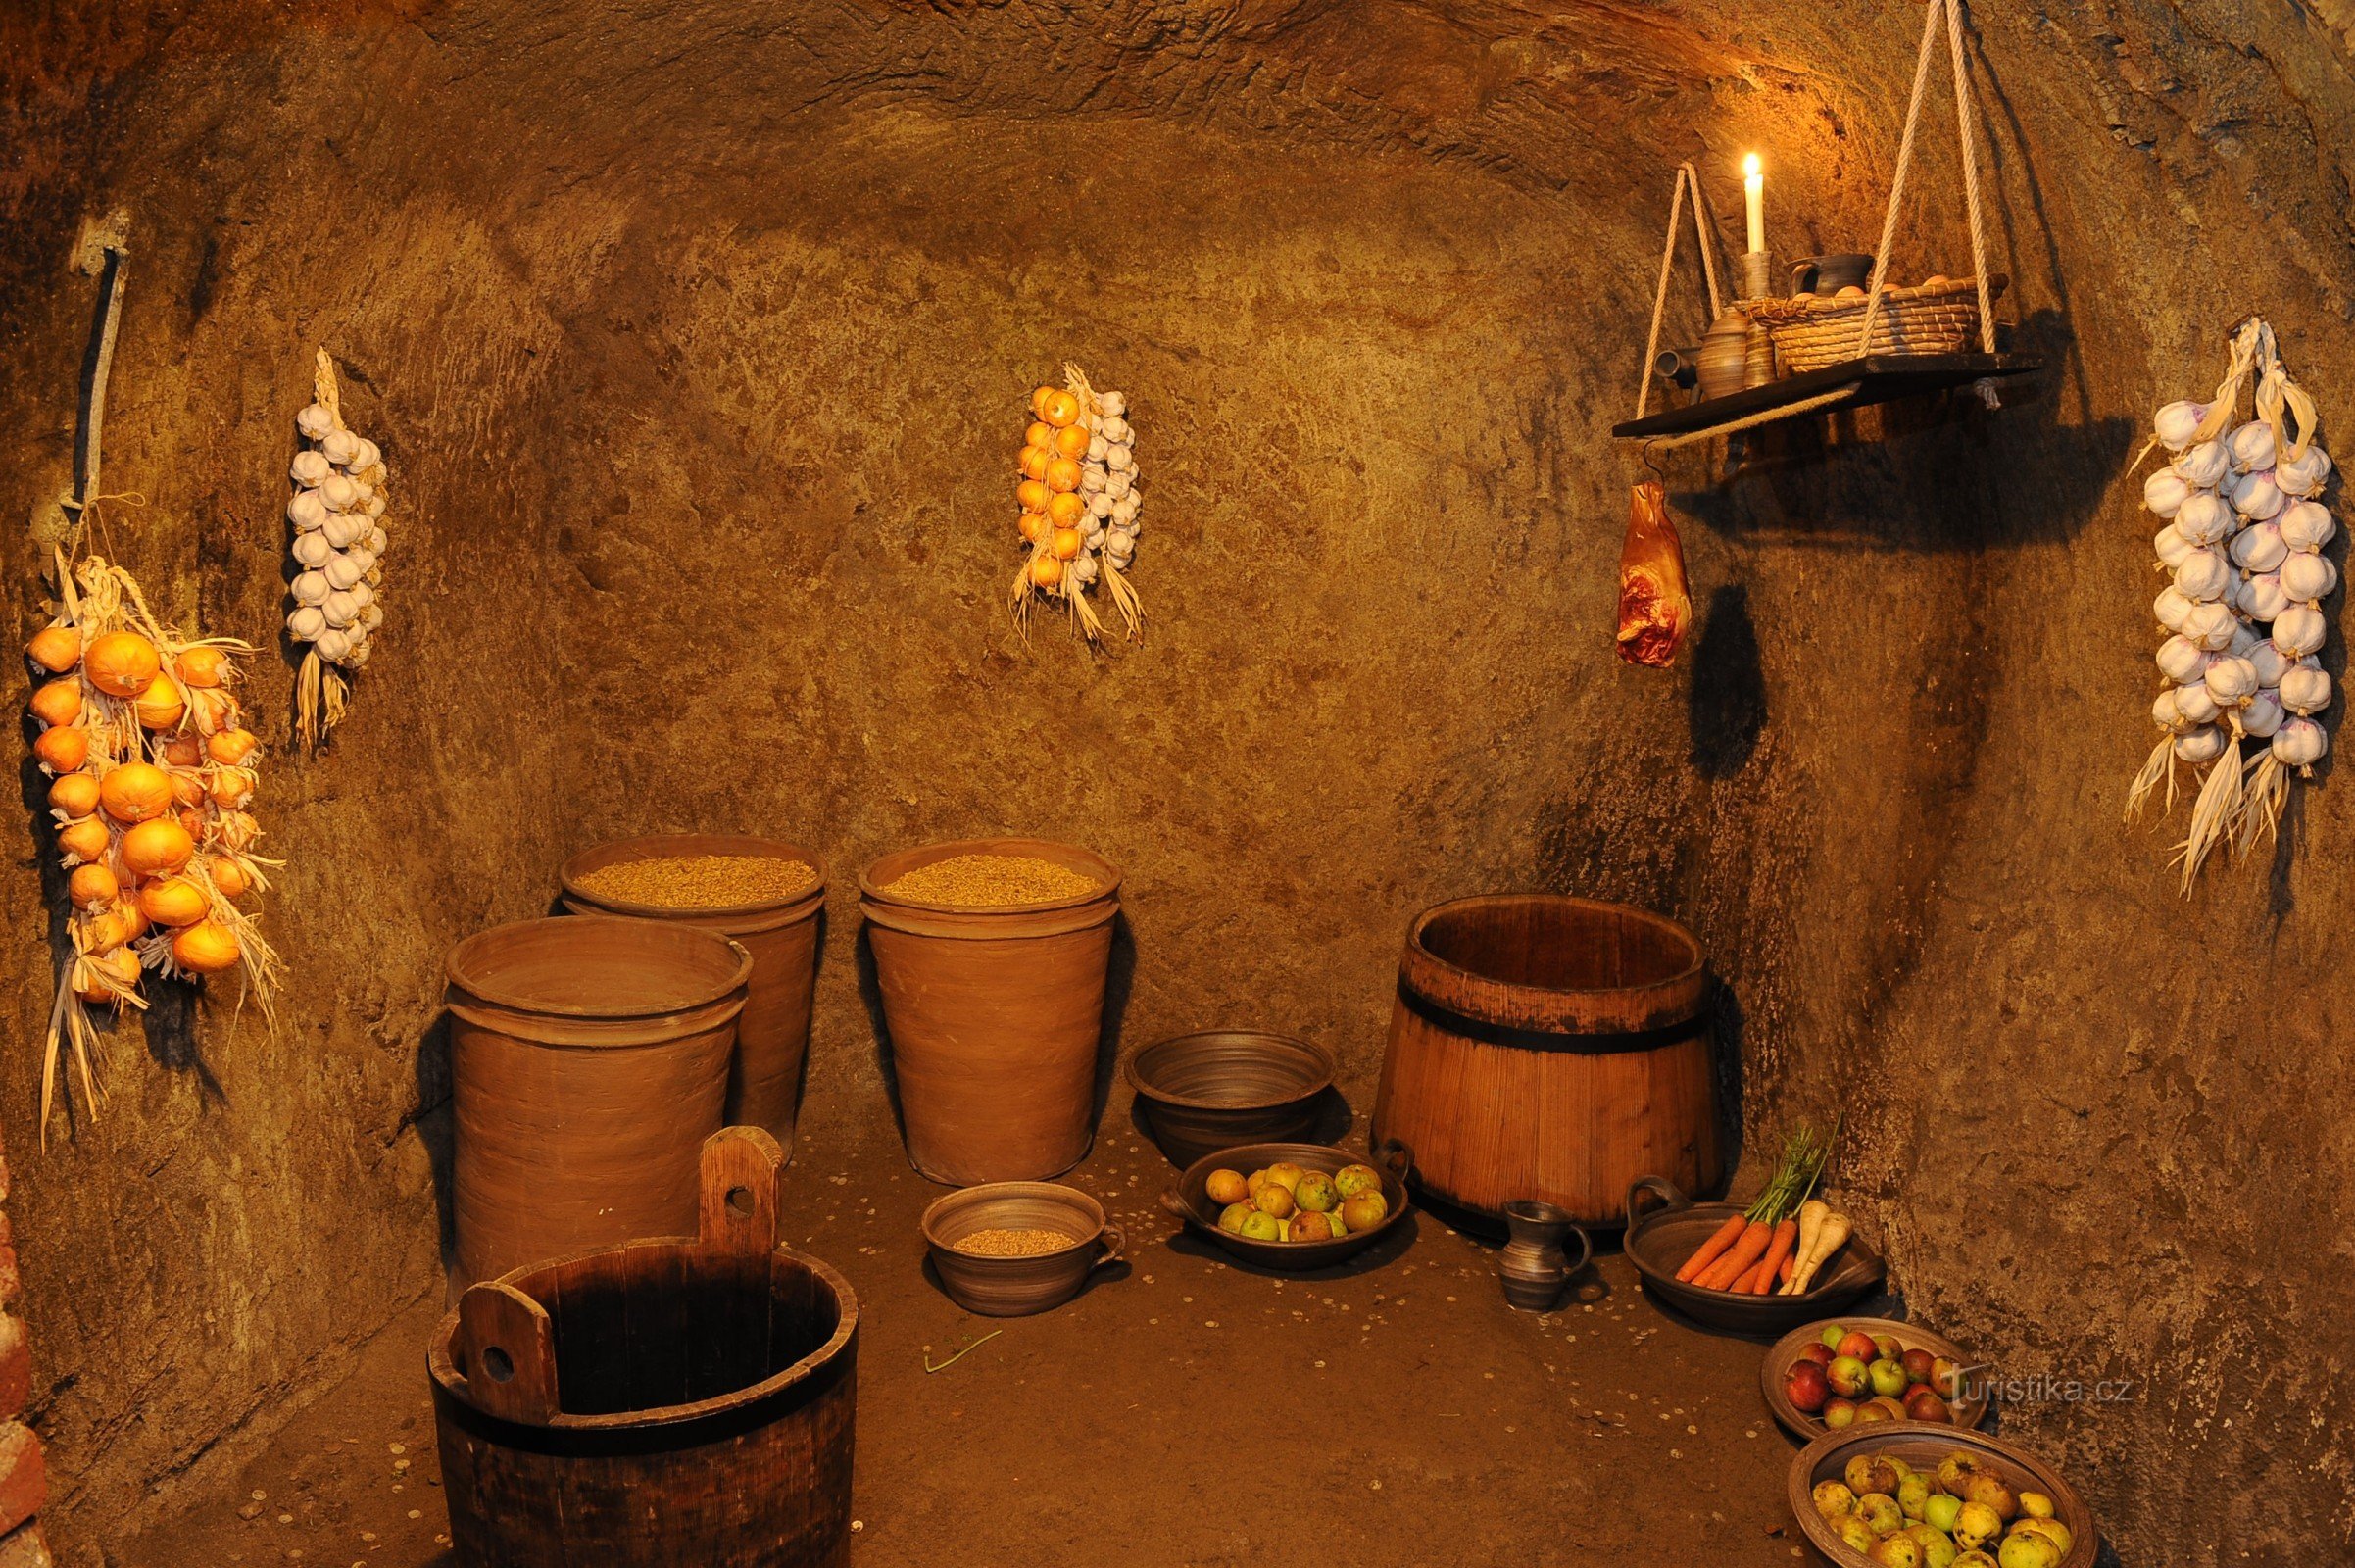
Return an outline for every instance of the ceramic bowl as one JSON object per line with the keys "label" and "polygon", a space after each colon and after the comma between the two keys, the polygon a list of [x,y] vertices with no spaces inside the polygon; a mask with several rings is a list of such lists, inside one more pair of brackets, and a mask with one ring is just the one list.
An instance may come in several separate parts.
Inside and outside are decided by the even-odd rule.
{"label": "ceramic bowl", "polygon": [[1172,1163],[1184,1168],[1211,1153],[1245,1145],[1301,1141],[1312,1132],[1334,1073],[1333,1058],[1319,1047],[1292,1037],[1252,1030],[1207,1030],[1174,1037],[1144,1047],[1129,1057],[1124,1068],[1148,1131]]}
{"label": "ceramic bowl", "polygon": [[[1209,1154],[1190,1166],[1162,1199],[1163,1206],[1202,1236],[1243,1261],[1270,1270],[1297,1272],[1333,1266],[1392,1234],[1410,1207],[1404,1180],[1412,1162],[1405,1148],[1392,1140],[1368,1158],[1333,1146],[1276,1143],[1240,1146]],[[1321,1242],[1273,1242],[1253,1240],[1223,1230],[1217,1222],[1221,1207],[1206,1197],[1207,1178],[1221,1167],[1248,1173],[1280,1162],[1289,1162],[1330,1175],[1350,1164],[1367,1163],[1379,1171],[1389,1210],[1382,1223],[1370,1230]]]}
{"label": "ceramic bowl", "polygon": [[1810,1289],[1797,1296],[1750,1296],[1701,1288],[1676,1280],[1676,1271],[1729,1217],[1742,1212],[1742,1206],[1725,1202],[1693,1203],[1670,1182],[1655,1176],[1642,1178],[1631,1186],[1627,1200],[1626,1254],[1654,1296],[1699,1323],[1752,1336],[1782,1335],[1803,1322],[1829,1317],[1878,1288],[1885,1275],[1883,1260],[1863,1236],[1852,1234],[1838,1254],[1820,1269]]}
{"label": "ceramic bowl", "polygon": [[[1002,1182],[970,1187],[939,1199],[926,1209],[919,1224],[943,1291],[961,1307],[981,1315],[1005,1317],[1030,1315],[1054,1309],[1077,1296],[1095,1270],[1120,1259],[1126,1242],[1121,1230],[1107,1221],[1101,1205],[1089,1195],[1059,1184],[1040,1182]],[[1046,1229],[1067,1236],[1069,1244],[1054,1251],[1025,1256],[988,1256],[957,1250],[957,1242],[979,1230],[999,1229]]]}
{"label": "ceramic bowl", "polygon": [[[1874,1337],[1888,1336],[1895,1339],[1904,1349],[1923,1349],[1968,1368],[1979,1365],[1973,1357],[1955,1343],[1916,1325],[1889,1319],[1863,1317],[1835,1317],[1799,1325],[1769,1348],[1761,1364],[1761,1393],[1778,1425],[1803,1441],[1811,1441],[1831,1431],[1818,1416],[1800,1411],[1784,1393],[1785,1374],[1806,1345],[1817,1342],[1832,1324]],[[1952,1428],[1976,1428],[1986,1415],[1988,1402],[1982,1383],[1965,1379],[1965,1398],[1946,1400]],[[1940,1423],[1923,1423],[1935,1429]]]}
{"label": "ceramic bowl", "polygon": [[1787,1487],[1789,1504],[1803,1535],[1819,1558],[1840,1568],[1879,1568],[1871,1558],[1849,1546],[1816,1510],[1811,1494],[1818,1481],[1842,1481],[1849,1460],[1861,1454],[1890,1453],[1917,1471],[1931,1472],[1947,1456],[1961,1451],[1997,1474],[2016,1491],[2039,1491],[2054,1501],[2053,1515],[2074,1537],[2057,1568],[2093,1568],[2099,1548],[2095,1520],[2080,1496],[2056,1471],[2026,1450],[1985,1434],[1906,1422],[1888,1422],[1832,1433],[1808,1445],[1794,1456]]}

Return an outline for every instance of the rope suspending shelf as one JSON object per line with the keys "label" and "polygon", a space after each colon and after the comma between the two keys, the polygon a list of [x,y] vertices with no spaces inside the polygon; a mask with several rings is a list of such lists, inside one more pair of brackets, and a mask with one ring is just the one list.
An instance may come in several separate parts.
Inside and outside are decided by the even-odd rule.
{"label": "rope suspending shelf", "polygon": [[[1676,234],[1689,186],[1713,320],[1721,314],[1713,232],[1704,220],[1702,194],[1692,164],[1680,165],[1633,418],[1612,426],[1613,437],[1645,440],[1647,452],[1665,450],[1797,417],[1973,386],[1990,409],[1999,406],[1995,383],[2043,368],[2041,355],[1997,352],[1991,299],[2000,282],[1987,276],[1982,195],[1972,121],[1973,103],[1961,30],[1961,0],[1929,0],[1916,73],[1884,223],[1852,358],[1653,414],[1648,412],[1649,386],[1675,256]],[[1941,22],[1947,32],[1977,296],[1978,352],[1876,353],[1875,327],[1884,324],[1889,262]],[[1749,316],[1743,301],[1733,308]],[[1788,305],[1775,318],[1789,318]]]}

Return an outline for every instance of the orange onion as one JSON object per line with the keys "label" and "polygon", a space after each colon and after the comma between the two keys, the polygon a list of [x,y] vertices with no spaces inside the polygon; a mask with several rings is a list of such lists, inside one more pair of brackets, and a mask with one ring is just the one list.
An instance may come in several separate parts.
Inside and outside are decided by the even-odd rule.
{"label": "orange onion", "polygon": [[1056,458],[1049,465],[1045,477],[1046,482],[1051,492],[1060,493],[1075,492],[1081,483],[1082,473],[1081,465],[1067,458]]}
{"label": "orange onion", "polygon": [[76,724],[80,720],[83,699],[82,688],[79,679],[69,676],[46,682],[34,690],[28,705],[32,714],[46,724],[56,726]]}
{"label": "orange onion", "polygon": [[119,904],[113,911],[114,916],[122,922],[125,935],[124,941],[135,941],[150,929],[150,923],[143,911],[139,908],[135,898]]}
{"label": "orange onion", "polygon": [[177,728],[186,712],[186,703],[180,688],[169,676],[159,673],[138,697],[134,706],[140,724],[145,728],[153,730],[170,730]]}
{"label": "orange onion", "polygon": [[209,903],[202,888],[195,882],[183,876],[175,876],[149,883],[138,893],[138,906],[142,914],[159,926],[183,927],[203,920],[209,911]]}
{"label": "orange onion", "polygon": [[1043,554],[1032,560],[1028,569],[1030,581],[1037,586],[1051,589],[1061,581],[1063,573],[1062,564],[1051,554]]}
{"label": "orange onion", "polygon": [[128,925],[121,913],[111,908],[87,915],[80,928],[78,945],[84,954],[107,954],[123,946],[130,937]]}
{"label": "orange onion", "polygon": [[1078,424],[1071,424],[1056,430],[1054,441],[1054,449],[1056,454],[1066,459],[1079,459],[1085,455],[1091,444],[1090,432]]}
{"label": "orange onion", "polygon": [[105,858],[113,838],[108,823],[103,817],[91,815],[68,824],[59,830],[58,841],[61,852],[81,861],[94,862]]}
{"label": "orange onion", "polygon": [[134,632],[120,631],[105,634],[91,642],[83,657],[83,669],[91,684],[107,694],[121,698],[134,698],[142,694],[161,670],[161,657],[152,641]]}
{"label": "orange onion", "polygon": [[1055,436],[1055,428],[1042,420],[1036,420],[1027,427],[1024,439],[1025,446],[1038,447],[1049,447]]}
{"label": "orange onion", "polygon": [[1038,411],[1042,418],[1052,425],[1061,427],[1073,425],[1079,418],[1080,409],[1076,398],[1068,391],[1052,391],[1039,403]]}
{"label": "orange onion", "polygon": [[1017,486],[1017,499],[1024,511],[1042,512],[1046,510],[1051,492],[1043,479],[1026,479]]}
{"label": "orange onion", "polygon": [[123,840],[122,859],[124,867],[139,877],[162,877],[177,873],[186,865],[194,851],[193,839],[175,820],[161,818],[140,823],[126,830]]}
{"label": "orange onion", "polygon": [[33,749],[37,760],[54,774],[73,772],[80,768],[87,760],[89,753],[88,736],[84,730],[75,725],[60,725],[46,729],[36,738]]}
{"label": "orange onion", "polygon": [[211,797],[215,804],[225,809],[236,809],[248,804],[254,795],[256,783],[255,775],[248,771],[228,767],[216,773],[210,785]]}
{"label": "orange onion", "polygon": [[84,910],[112,906],[121,891],[119,880],[114,872],[104,864],[90,863],[76,867],[71,874],[69,880],[70,897],[76,907]]}
{"label": "orange onion", "polygon": [[251,875],[240,861],[230,857],[221,857],[208,859],[203,865],[216,890],[224,897],[233,900],[244,895],[252,886]]}
{"label": "orange onion", "polygon": [[1049,509],[1049,515],[1056,526],[1064,528],[1076,528],[1086,512],[1086,504],[1079,495],[1068,493],[1058,493],[1052,497]]}
{"label": "orange onion", "polygon": [[1038,513],[1024,512],[1019,515],[1017,527],[1025,541],[1036,542],[1049,526],[1047,517]]}
{"label": "orange onion", "polygon": [[58,777],[47,792],[50,806],[72,820],[88,816],[99,806],[101,794],[97,779],[86,772],[73,772]]}
{"label": "orange onion", "polygon": [[176,661],[176,667],[180,680],[187,686],[201,688],[216,688],[224,684],[229,670],[229,659],[225,651],[218,646],[198,645],[183,650]]}
{"label": "orange onion", "polygon": [[210,797],[204,773],[191,769],[175,769],[170,771],[174,799],[178,806],[191,808],[202,807]]}
{"label": "orange onion", "polygon": [[241,810],[221,811],[218,821],[218,835],[222,847],[232,851],[243,851],[260,836],[259,824],[251,815]]}
{"label": "orange onion", "polygon": [[135,988],[140,977],[140,965],[136,954],[119,947],[114,951],[77,958],[74,968],[74,991],[83,1001],[101,1003],[119,1000],[118,992],[101,976],[111,976],[123,991]]}
{"label": "orange onion", "polygon": [[74,667],[81,661],[82,647],[80,631],[73,626],[53,625],[38,632],[27,646],[26,654],[33,663],[54,673],[62,673]]}
{"label": "orange onion", "polygon": [[168,737],[160,748],[163,761],[173,767],[190,768],[201,765],[204,760],[205,738],[191,732],[182,732]]}
{"label": "orange onion", "polygon": [[205,920],[180,931],[172,940],[172,952],[174,962],[180,969],[197,974],[210,974],[224,971],[238,963],[241,953],[237,938],[227,926],[213,920]]}
{"label": "orange onion", "polygon": [[146,762],[125,762],[107,772],[100,780],[102,805],[109,815],[124,823],[144,822],[171,810],[173,800],[171,778],[161,768]]}
{"label": "orange onion", "polygon": [[237,724],[237,704],[227,691],[218,688],[191,688],[187,695],[190,719],[198,733],[209,736]]}
{"label": "orange onion", "polygon": [[212,735],[206,742],[206,750],[212,760],[232,767],[238,766],[253,753],[259,743],[253,732],[239,728],[230,728]]}
{"label": "orange onion", "polygon": [[1018,456],[1017,465],[1019,470],[1027,480],[1044,480],[1054,454],[1046,447],[1032,446],[1023,448]]}
{"label": "orange onion", "polygon": [[1083,537],[1077,530],[1068,528],[1057,528],[1054,533],[1051,543],[1051,550],[1055,560],[1069,562],[1078,556],[1083,545]]}
{"label": "orange onion", "polygon": [[1048,400],[1059,395],[1054,387],[1047,385],[1041,385],[1031,394],[1030,405],[1034,413],[1038,415],[1043,421],[1046,417]]}

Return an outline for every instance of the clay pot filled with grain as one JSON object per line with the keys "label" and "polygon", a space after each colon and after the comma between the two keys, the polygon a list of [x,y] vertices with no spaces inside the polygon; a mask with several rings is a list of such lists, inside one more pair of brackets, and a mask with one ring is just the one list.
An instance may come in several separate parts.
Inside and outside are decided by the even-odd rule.
{"label": "clay pot filled with grain", "polygon": [[788,841],[736,835],[660,834],[610,842],[571,857],[560,870],[564,907],[576,914],[604,913],[666,921],[722,933],[750,954],[753,967],[730,1066],[725,1116],[729,1125],[760,1126],[770,1134],[791,1158],[809,1044],[825,888],[823,863],[810,850]]}
{"label": "clay pot filled with grain", "polygon": [[919,1174],[950,1185],[1041,1180],[1066,1171],[1085,1157],[1093,1138],[1095,1078],[1120,875],[1109,862],[1086,850],[1038,839],[997,838],[936,844],[884,857],[860,877],[860,906],[875,965],[908,1151]]}

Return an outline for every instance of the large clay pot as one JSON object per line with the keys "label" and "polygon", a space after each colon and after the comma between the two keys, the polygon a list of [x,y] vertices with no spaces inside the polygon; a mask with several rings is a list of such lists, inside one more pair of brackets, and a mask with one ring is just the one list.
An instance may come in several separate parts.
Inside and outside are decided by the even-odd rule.
{"label": "large clay pot", "polygon": [[1545,893],[1465,898],[1429,908],[1413,922],[1401,956],[1392,1027],[1371,1126],[1374,1139],[1398,1138],[1413,1148],[1417,1186],[1499,1230],[1508,1203],[1529,1198],[1555,1205],[1583,1225],[1617,1225],[1629,1182],[1663,1171],[1688,1190],[1705,1189],[1722,1175],[1708,988],[1700,945],[1682,924],[1635,907]]}
{"label": "large clay pot", "polygon": [[853,1290],[832,1267],[778,1245],[780,1148],[759,1129],[727,1128],[705,1147],[700,1215],[691,1207],[686,1234],[551,1260],[471,1287],[441,1325],[428,1353],[455,1560],[465,1568],[838,1568],[849,1560],[859,1307]]}
{"label": "large clay pot", "polygon": [[[860,877],[861,908],[874,957],[908,1153],[919,1174],[950,1185],[1040,1180],[1063,1173],[1084,1158],[1093,1138],[1095,1084],[1109,955],[1118,906],[1119,871],[1089,851],[1037,839],[1000,838],[938,844],[884,857]],[[881,890],[910,870],[960,855],[1031,857],[1060,863],[1099,882],[1095,891],[1048,903],[994,908],[940,906],[896,897]]]}
{"label": "large clay pot", "polygon": [[564,1252],[695,1230],[699,1149],[720,1127],[736,1026],[753,965],[748,954],[723,936],[681,924],[603,916],[563,916],[516,922],[471,936],[453,949],[447,963],[455,1125],[453,1177],[458,1287]]}
{"label": "large clay pot", "polygon": [[[826,896],[824,864],[812,852],[791,842],[735,835],[662,834],[607,843],[570,858],[560,870],[565,907],[575,913],[602,913],[669,921],[720,932],[735,941],[751,956],[753,966],[730,1071],[725,1117],[729,1125],[760,1126],[773,1137],[791,1160],[810,1035],[818,952],[819,921]],[[636,904],[594,894],[579,879],[600,868],[628,861],[702,856],[766,857],[809,864],[815,875],[808,888],[781,900],[733,907],[684,908]]]}

